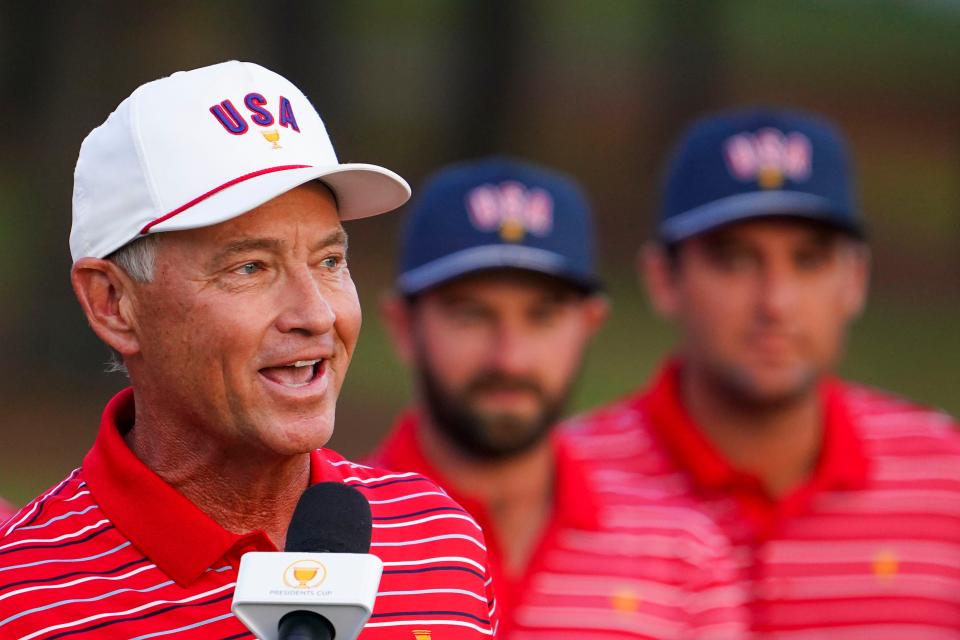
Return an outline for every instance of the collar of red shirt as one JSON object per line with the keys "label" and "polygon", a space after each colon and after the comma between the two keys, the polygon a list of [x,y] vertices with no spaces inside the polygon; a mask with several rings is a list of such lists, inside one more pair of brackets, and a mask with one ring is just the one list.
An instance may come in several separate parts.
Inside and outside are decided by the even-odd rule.
{"label": "collar of red shirt", "polygon": [[[414,411],[407,411],[398,419],[391,433],[373,456],[379,466],[404,471],[413,471],[432,479],[445,489],[450,496],[478,520],[486,520],[486,506],[476,497],[458,492],[454,487],[425,456],[418,442],[418,420]],[[555,433],[551,438],[555,454],[556,479],[553,511],[555,523],[586,529],[598,528],[598,499],[592,491],[583,464],[573,456],[568,444]]]}
{"label": "collar of red shirt", "polygon": [[[96,441],[83,461],[83,474],[91,494],[114,526],[154,563],[181,586],[188,586],[231,551],[237,556],[249,550],[276,551],[275,547],[263,531],[257,530],[242,535],[228,532],[140,461],[126,445],[122,435],[134,424],[134,391],[129,388],[117,394],[105,407]],[[340,479],[324,456],[321,449],[311,453],[311,483]]]}
{"label": "collar of red shirt", "polygon": [[832,489],[856,489],[865,486],[868,474],[868,462],[855,427],[844,403],[842,383],[831,378],[822,383],[820,391],[824,408],[824,439],[820,456],[814,471],[807,482],[776,502],[765,492],[758,478],[731,465],[705,436],[683,407],[679,379],[682,364],[677,360],[671,360],[664,365],[648,391],[638,399],[649,413],[654,431],[676,461],[705,493],[732,493],[745,511],[745,515],[758,527],[761,534],[769,533],[779,519],[804,511],[812,498],[819,492]]}

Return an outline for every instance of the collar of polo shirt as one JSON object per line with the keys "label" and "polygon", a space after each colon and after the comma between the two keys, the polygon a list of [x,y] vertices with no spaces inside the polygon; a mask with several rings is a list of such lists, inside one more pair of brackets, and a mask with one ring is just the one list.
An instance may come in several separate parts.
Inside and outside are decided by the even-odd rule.
{"label": "collar of polo shirt", "polygon": [[815,493],[830,489],[853,489],[865,487],[868,477],[868,462],[859,436],[843,402],[837,380],[830,378],[821,384],[820,392],[824,409],[823,447],[814,472],[804,484],[779,501],[774,501],[763,490],[758,478],[733,466],[707,438],[683,406],[680,391],[680,372],[683,364],[678,358],[666,361],[647,393],[638,396],[636,401],[645,406],[651,416],[652,428],[674,459],[702,490],[709,493],[732,492],[762,534],[768,532],[774,521],[786,515],[803,511]]}
{"label": "collar of polo shirt", "polygon": [[[235,534],[227,531],[142,463],[127,447],[122,435],[132,426],[134,418],[134,393],[130,387],[115,396],[106,407],[95,443],[83,461],[84,474],[91,494],[115,527],[155,564],[181,586],[189,586],[218,560],[233,551],[238,555],[249,550],[270,551],[277,550],[264,532],[255,531],[244,534]],[[324,458],[320,450],[311,451],[310,484],[325,481],[339,481],[339,477]],[[176,535],[186,531],[190,535]]]}
{"label": "collar of polo shirt", "polygon": [[[463,506],[486,528],[489,522],[488,507],[475,497],[457,491],[425,456],[418,442],[418,419],[415,411],[409,410],[398,419],[391,433],[373,456],[379,466],[411,470],[434,479],[450,494],[452,498]],[[556,480],[553,517],[557,522],[570,526],[587,529],[598,528],[599,499],[592,490],[591,483],[587,481],[587,471],[567,444],[555,435],[550,438],[554,449]]]}

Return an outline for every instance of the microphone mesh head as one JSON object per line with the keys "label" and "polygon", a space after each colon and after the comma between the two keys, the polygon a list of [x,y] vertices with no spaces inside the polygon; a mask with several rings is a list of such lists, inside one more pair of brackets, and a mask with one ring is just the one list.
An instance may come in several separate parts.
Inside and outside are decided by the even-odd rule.
{"label": "microphone mesh head", "polygon": [[336,482],[323,482],[308,487],[297,504],[288,529],[285,547],[285,551],[302,552],[353,553],[368,553],[371,541],[372,519],[370,506],[366,498],[356,489],[348,485]]}

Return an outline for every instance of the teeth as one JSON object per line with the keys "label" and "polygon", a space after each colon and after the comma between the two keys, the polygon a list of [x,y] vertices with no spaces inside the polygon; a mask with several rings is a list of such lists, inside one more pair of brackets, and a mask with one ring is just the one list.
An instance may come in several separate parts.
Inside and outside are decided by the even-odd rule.
{"label": "teeth", "polygon": [[313,366],[314,365],[321,361],[319,360],[298,360],[291,365],[297,367]]}

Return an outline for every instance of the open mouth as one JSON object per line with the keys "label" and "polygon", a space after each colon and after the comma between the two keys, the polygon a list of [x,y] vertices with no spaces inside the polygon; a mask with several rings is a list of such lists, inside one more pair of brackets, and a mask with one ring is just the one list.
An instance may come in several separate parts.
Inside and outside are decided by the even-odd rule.
{"label": "open mouth", "polygon": [[307,386],[324,374],[326,366],[326,359],[316,360],[298,360],[286,365],[265,368],[258,370],[262,375],[273,382],[289,388],[299,388]]}

